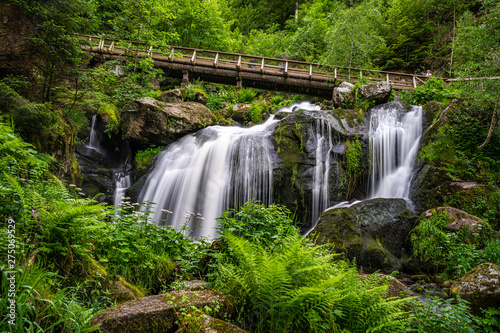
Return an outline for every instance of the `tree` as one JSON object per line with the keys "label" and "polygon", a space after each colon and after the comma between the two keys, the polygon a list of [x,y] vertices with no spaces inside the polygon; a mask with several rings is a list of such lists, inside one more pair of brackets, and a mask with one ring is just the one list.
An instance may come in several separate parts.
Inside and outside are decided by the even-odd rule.
{"label": "tree", "polygon": [[381,34],[380,28],[383,21],[383,17],[381,12],[382,0],[369,0],[357,5],[350,6],[342,5],[340,10],[335,13],[330,13],[328,19],[332,22],[332,26],[327,33],[325,41],[328,47],[322,61],[328,65],[350,67],[373,67],[376,50],[385,45],[385,41]]}

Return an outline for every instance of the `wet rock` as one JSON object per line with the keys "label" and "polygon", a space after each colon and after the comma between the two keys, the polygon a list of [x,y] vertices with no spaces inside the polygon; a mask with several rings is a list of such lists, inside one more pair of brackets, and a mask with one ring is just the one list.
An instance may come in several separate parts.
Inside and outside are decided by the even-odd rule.
{"label": "wet rock", "polygon": [[251,117],[249,112],[251,105],[252,104],[238,103],[232,107],[231,119],[241,124],[245,124],[251,120]]}
{"label": "wet rock", "polygon": [[450,293],[453,295],[457,295],[470,302],[471,309],[474,314],[479,315],[481,311],[481,308],[493,307],[498,308],[500,307],[500,265],[493,263],[483,263],[478,266],[453,283],[450,289]]}
{"label": "wet rock", "polygon": [[152,98],[147,97],[129,103],[123,109],[121,119],[121,126],[123,130],[123,137],[129,140],[132,145],[143,147],[148,147],[152,145],[166,145],[172,142],[179,137],[210,125],[212,125],[212,113],[207,107],[199,103],[194,102],[174,103],[167,103],[156,100]]}
{"label": "wet rock", "polygon": [[406,239],[416,220],[416,215],[410,211],[405,200],[401,199],[373,199],[355,204],[350,207],[327,209],[321,216],[315,228],[311,232],[311,236],[316,238],[318,244],[333,243],[335,251],[343,252],[349,260],[356,258],[356,263],[368,272],[380,269],[384,272],[390,272],[401,269],[399,258],[405,254]]}
{"label": "wet rock", "polygon": [[401,298],[410,297],[415,295],[405,284],[393,276],[381,274],[367,275],[369,274],[363,274],[359,277],[363,279],[370,277],[374,279],[380,283],[380,285],[384,285],[384,284],[388,285],[387,294],[388,297],[397,297]]}
{"label": "wet rock", "polygon": [[202,309],[206,306],[213,306],[217,303],[221,304],[218,316],[230,315],[234,312],[234,307],[231,302],[227,299],[210,290],[195,291],[171,292],[166,294],[144,297],[126,302],[106,310],[100,313],[92,319],[91,325],[100,325],[99,329],[107,333],[147,333],[163,333],[176,332],[179,327],[176,323],[177,318],[176,313],[181,308],[192,306]]}

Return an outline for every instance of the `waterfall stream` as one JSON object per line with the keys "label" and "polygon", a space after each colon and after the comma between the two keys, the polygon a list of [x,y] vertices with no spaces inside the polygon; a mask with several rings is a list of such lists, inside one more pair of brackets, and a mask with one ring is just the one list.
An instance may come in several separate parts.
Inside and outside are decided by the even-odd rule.
{"label": "waterfall stream", "polygon": [[115,207],[116,208],[121,206],[121,203],[126,191],[131,185],[131,179],[129,174],[127,173],[121,172],[117,172],[114,174],[115,184],[115,192],[113,198],[113,203]]}
{"label": "waterfall stream", "polygon": [[95,150],[98,152],[102,153],[102,151],[96,129],[97,123],[97,116],[95,113],[92,117],[91,126],[89,136],[89,141],[87,145],[86,144],[87,147]]}
{"label": "waterfall stream", "polygon": [[[264,123],[248,128],[212,126],[186,136],[172,144],[158,155],[155,166],[140,194],[140,200],[157,203],[157,207],[152,207],[154,220],[161,224],[169,224],[178,229],[188,220],[190,229],[203,219],[201,229],[197,230],[194,235],[216,237],[217,219],[225,208],[238,208],[253,197],[267,205],[273,200],[272,183],[273,162],[277,157],[269,137],[273,132],[277,120],[272,117]],[[168,216],[164,213],[168,210],[173,214]]]}
{"label": "waterfall stream", "polygon": [[370,176],[370,198],[401,198],[408,199],[411,179],[414,164],[417,156],[420,138],[422,133],[422,106],[416,106],[407,112],[398,108],[390,106],[373,110],[370,122],[369,136],[372,165]]}

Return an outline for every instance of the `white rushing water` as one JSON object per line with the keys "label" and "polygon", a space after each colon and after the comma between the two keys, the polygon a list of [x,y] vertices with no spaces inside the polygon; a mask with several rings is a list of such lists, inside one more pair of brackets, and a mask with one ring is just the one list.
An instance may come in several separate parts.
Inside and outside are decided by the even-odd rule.
{"label": "white rushing water", "polygon": [[95,113],[92,117],[91,126],[89,136],[89,141],[87,145],[87,147],[95,150],[102,153],[102,151],[96,130],[97,122],[97,116]]}
{"label": "white rushing water", "polygon": [[[140,200],[157,203],[151,209],[154,213],[153,217],[159,224],[168,224],[179,229],[186,221],[186,213],[194,213],[193,220],[200,219],[202,228],[193,235],[215,237],[217,224],[216,218],[220,216],[223,210],[229,207],[239,208],[247,201],[254,198],[268,204],[272,202],[272,165],[274,149],[269,138],[277,122],[272,117],[263,124],[247,128],[214,126],[206,128],[194,134],[188,135],[175,142],[159,154],[154,168],[140,194]],[[172,215],[166,216],[165,210],[171,211]],[[188,227],[193,227],[196,221],[191,221]]]}
{"label": "white rushing water", "polygon": [[115,190],[113,198],[113,203],[116,208],[120,207],[121,205],[122,200],[125,195],[125,191],[131,186],[131,179],[129,174],[127,173],[121,172],[117,172],[114,174],[115,184]]}
{"label": "white rushing water", "polygon": [[417,156],[420,138],[422,133],[422,106],[414,106],[411,110],[407,112],[395,107],[390,107],[375,109],[371,115],[369,134],[370,146],[372,165],[370,176],[370,198],[403,198],[408,199],[411,180],[414,165]]}

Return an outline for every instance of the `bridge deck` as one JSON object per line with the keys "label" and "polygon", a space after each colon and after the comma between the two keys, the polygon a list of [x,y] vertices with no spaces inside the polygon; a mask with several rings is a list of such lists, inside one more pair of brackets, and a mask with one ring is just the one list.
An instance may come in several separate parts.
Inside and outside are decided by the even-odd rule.
{"label": "bridge deck", "polygon": [[206,81],[258,88],[292,92],[331,98],[334,87],[345,81],[352,83],[358,82],[362,77],[372,83],[384,81],[390,82],[394,90],[410,90],[425,83],[426,76],[392,72],[338,67],[329,67],[321,64],[224,52],[171,46],[168,50],[156,50],[143,44],[134,44],[122,41],[118,42],[91,36],[76,36],[80,41],[83,49],[94,56],[103,60],[112,59],[120,59],[128,57],[148,57],[153,59],[155,66],[163,69],[169,75],[186,79],[186,73],[190,78],[199,78]]}

